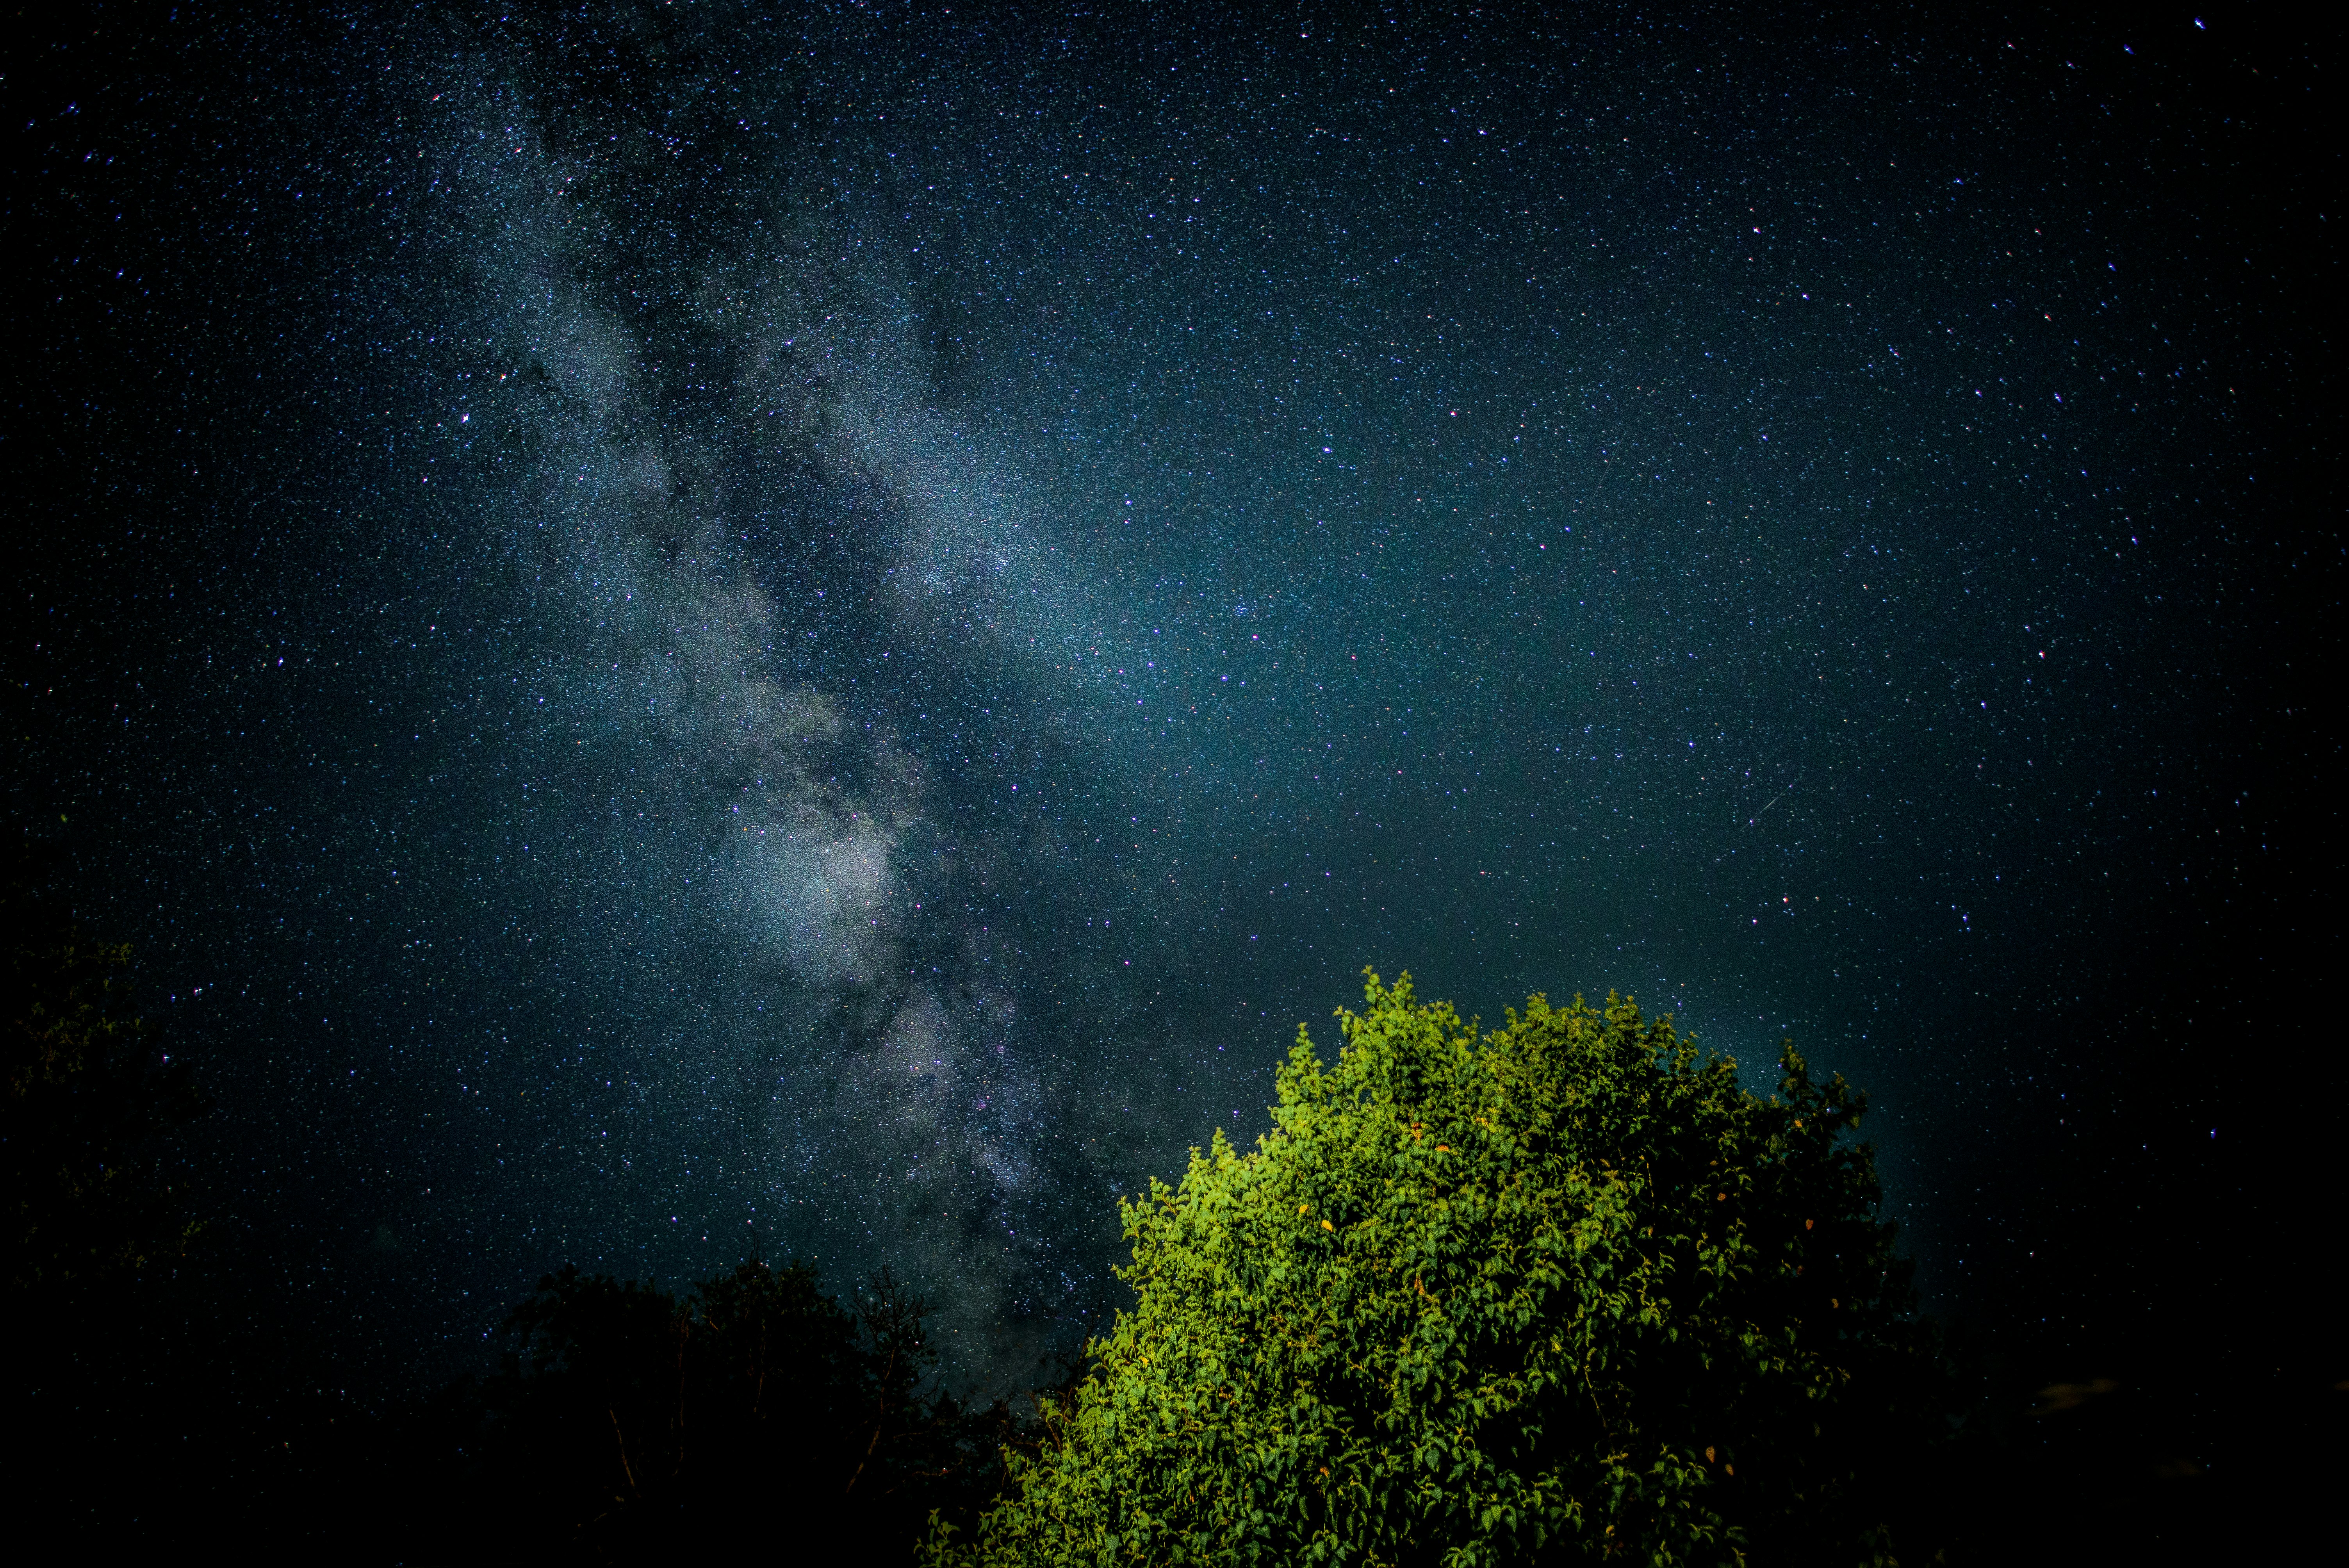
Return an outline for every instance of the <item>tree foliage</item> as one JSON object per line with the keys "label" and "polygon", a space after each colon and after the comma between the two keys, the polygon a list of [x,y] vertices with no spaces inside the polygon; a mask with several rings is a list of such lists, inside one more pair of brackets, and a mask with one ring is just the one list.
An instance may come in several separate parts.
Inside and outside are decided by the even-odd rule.
{"label": "tree foliage", "polygon": [[1865,1102],[1838,1078],[1818,1084],[1789,1044],[1777,1096],[1744,1093],[1731,1061],[1705,1054],[1627,999],[1556,1008],[1538,995],[1491,1032],[1371,974],[1362,1012],[1340,1011],[1344,1041],[1334,1066],[1322,1063],[1304,1029],[1279,1076],[1274,1130],[1244,1154],[1217,1135],[1180,1181],[1121,1204],[1135,1302],[1091,1348],[1092,1371],[1047,1417],[1047,1441],[1032,1455],[1010,1454],[1011,1485],[966,1540],[942,1523],[926,1547],[934,1563],[1380,1563],[1889,1562],[1875,1470],[1888,1455],[1911,1460],[1930,1411],[1927,1351],[1879,1201],[1870,1149],[1848,1141]]}
{"label": "tree foliage", "polygon": [[851,1309],[823,1292],[813,1269],[752,1263],[696,1285],[682,1298],[650,1285],[567,1269],[551,1276],[507,1319],[514,1347],[474,1403],[471,1516],[441,1551],[502,1535],[506,1553],[543,1552],[554,1543],[600,1558],[666,1558],[679,1540],[859,1539],[882,1562],[906,1558],[933,1510],[966,1513],[1000,1480],[1000,1413],[969,1412],[936,1385],[921,1303],[884,1273]]}

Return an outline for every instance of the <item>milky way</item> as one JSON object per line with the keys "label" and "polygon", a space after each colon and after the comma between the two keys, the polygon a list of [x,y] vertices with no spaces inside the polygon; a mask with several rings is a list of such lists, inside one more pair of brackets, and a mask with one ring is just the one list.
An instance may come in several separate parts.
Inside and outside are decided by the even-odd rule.
{"label": "milky way", "polygon": [[58,559],[35,573],[19,806],[63,817],[93,913],[140,945],[163,1015],[223,1105],[192,1164],[213,1200],[280,1237],[288,1276],[395,1348],[469,1344],[556,1263],[680,1280],[756,1252],[814,1258],[842,1284],[889,1264],[934,1298],[968,1375],[1015,1378],[1112,1304],[1112,1203],[1211,1131],[1260,1132],[1274,1061],[1378,965],[1491,1016],[1532,990],[1636,993],[1765,1076],[1784,1035],[1877,1090],[1893,1202],[1942,1290],[2017,1233],[1982,1173],[2060,1146],[2100,1078],[2084,1016],[2165,942],[2222,915],[2263,817],[2237,681],[2284,546],[2259,499],[2279,428],[2250,401],[2289,372],[2261,315],[2279,286],[2228,214],[2229,131],[2216,117],[2147,120],[2196,40],[1981,36],[1580,19],[1268,22],[1252,13],[1029,17],[880,6],[788,20],[728,6],[589,7],[562,19],[490,10],[358,11],[304,36],[232,20],[115,40],[33,118],[48,312],[36,322]]}

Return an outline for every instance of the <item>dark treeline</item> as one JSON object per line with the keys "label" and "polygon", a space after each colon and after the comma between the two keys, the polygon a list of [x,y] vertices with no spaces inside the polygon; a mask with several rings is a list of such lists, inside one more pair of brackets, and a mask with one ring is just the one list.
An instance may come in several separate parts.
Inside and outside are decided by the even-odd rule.
{"label": "dark treeline", "polygon": [[53,1295],[62,1311],[15,1369],[23,1429],[41,1434],[17,1467],[22,1493],[51,1524],[93,1542],[155,1542],[219,1533],[277,1551],[330,1550],[345,1561],[515,1562],[558,1554],[589,1561],[663,1560],[689,1542],[770,1542],[803,1547],[850,1542],[874,1562],[906,1562],[932,1513],[968,1519],[1000,1485],[1003,1447],[1027,1440],[1028,1426],[1003,1407],[968,1409],[936,1383],[917,1301],[885,1279],[843,1305],[810,1269],[750,1262],[682,1294],[569,1269],[549,1278],[508,1317],[501,1366],[419,1398],[385,1402],[355,1397],[330,1345],[277,1331],[266,1308],[235,1296],[229,1253],[200,1255],[162,1278],[98,1284]]}
{"label": "dark treeline", "polygon": [[94,939],[47,890],[52,867],[19,854],[4,880],[7,982],[5,1149],[9,1184],[11,1316],[22,1336],[10,1367],[20,1445],[15,1494],[54,1528],[100,1543],[221,1536],[274,1550],[329,1549],[339,1558],[394,1562],[660,1559],[688,1542],[852,1542],[874,1562],[906,1562],[932,1514],[967,1520],[1000,1485],[1004,1450],[1029,1439],[1027,1426],[1006,1407],[969,1409],[940,1383],[920,1299],[886,1273],[835,1295],[812,1268],[753,1260],[680,1292],[564,1268],[507,1315],[496,1362],[424,1398],[386,1399],[354,1388],[349,1350],[308,1330],[263,1233],[232,1216],[201,1216],[166,1173],[169,1139],[208,1109],[194,1077],[129,1006],[129,950]]}
{"label": "dark treeline", "polygon": [[514,1343],[494,1377],[461,1385],[445,1398],[439,1449],[454,1514],[442,1542],[486,1547],[504,1557],[547,1540],[573,1540],[599,1555],[645,1559],[698,1534],[843,1538],[869,1543],[885,1558],[908,1552],[934,1510],[964,1518],[993,1492],[1001,1474],[1000,1448],[1019,1435],[1005,1409],[968,1410],[936,1382],[921,1303],[885,1273],[848,1305],[826,1294],[812,1269],[753,1262],[696,1285],[684,1296],[570,1268],[546,1279],[507,1321]]}

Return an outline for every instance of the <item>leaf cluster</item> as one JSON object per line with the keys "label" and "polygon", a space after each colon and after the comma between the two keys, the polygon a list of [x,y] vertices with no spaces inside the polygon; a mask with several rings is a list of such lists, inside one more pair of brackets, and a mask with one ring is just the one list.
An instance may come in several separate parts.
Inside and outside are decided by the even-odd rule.
{"label": "leaf cluster", "polygon": [[1135,1302],[1090,1349],[1092,1371],[1047,1417],[1047,1440],[1034,1455],[1010,1455],[1011,1486],[967,1541],[940,1526],[926,1548],[933,1563],[1405,1563],[1847,1562],[1889,1561],[1871,1470],[1884,1454],[1910,1454],[1925,1428],[1930,1365],[1867,1146],[1850,1142],[1866,1104],[1840,1078],[1816,1083],[1790,1044],[1775,1097],[1741,1090],[1733,1061],[1705,1054],[1628,999],[1557,1008],[1538,995],[1492,1032],[1370,975],[1362,1012],[1340,1011],[1343,1043],[1334,1065],[1322,1062],[1304,1029],[1280,1074],[1274,1130],[1243,1154],[1218,1134],[1173,1189],[1160,1182],[1121,1208]]}

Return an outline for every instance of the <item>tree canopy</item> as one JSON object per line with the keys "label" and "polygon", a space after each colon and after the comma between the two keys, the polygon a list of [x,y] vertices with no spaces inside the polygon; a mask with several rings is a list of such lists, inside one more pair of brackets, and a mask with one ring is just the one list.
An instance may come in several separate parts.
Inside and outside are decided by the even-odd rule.
{"label": "tree canopy", "polygon": [[1790,1042],[1775,1097],[1744,1092],[1731,1060],[1707,1054],[1627,999],[1556,1008],[1538,995],[1493,1031],[1370,975],[1362,1012],[1340,1011],[1342,1048],[1325,1065],[1304,1029],[1279,1076],[1274,1130],[1244,1154],[1217,1134],[1180,1181],[1121,1203],[1134,1303],[1090,1349],[1091,1371],[1047,1416],[1044,1443],[1010,1460],[1010,1486],[968,1537],[939,1524],[926,1550],[932,1563],[1427,1563],[1890,1562],[1876,1468],[1890,1454],[1910,1463],[1931,1412],[1929,1354],[1879,1198],[1871,1149],[1849,1141],[1866,1104],[1839,1077],[1816,1083]]}

